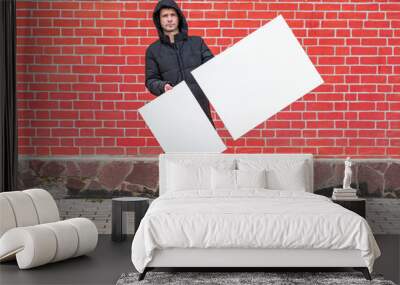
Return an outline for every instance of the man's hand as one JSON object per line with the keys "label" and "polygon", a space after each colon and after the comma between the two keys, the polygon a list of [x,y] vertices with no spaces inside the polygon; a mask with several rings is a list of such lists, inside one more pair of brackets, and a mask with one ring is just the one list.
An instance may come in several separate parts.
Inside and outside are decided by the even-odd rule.
{"label": "man's hand", "polygon": [[164,87],[164,92],[166,92],[174,88],[169,84],[166,84]]}

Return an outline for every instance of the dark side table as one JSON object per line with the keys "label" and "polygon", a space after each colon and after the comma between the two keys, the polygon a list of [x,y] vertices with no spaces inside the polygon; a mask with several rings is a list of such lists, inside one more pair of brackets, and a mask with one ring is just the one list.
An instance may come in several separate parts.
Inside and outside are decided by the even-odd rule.
{"label": "dark side table", "polygon": [[345,208],[354,212],[364,218],[366,217],[366,200],[361,198],[356,198],[358,199],[332,199],[333,202],[338,204]]}
{"label": "dark side table", "polygon": [[150,198],[134,197],[120,197],[118,198],[112,198],[112,241],[122,241],[126,239],[126,234],[123,233],[123,212],[129,212],[133,211],[135,214],[135,233],[138,227],[148,208],[150,203]]}

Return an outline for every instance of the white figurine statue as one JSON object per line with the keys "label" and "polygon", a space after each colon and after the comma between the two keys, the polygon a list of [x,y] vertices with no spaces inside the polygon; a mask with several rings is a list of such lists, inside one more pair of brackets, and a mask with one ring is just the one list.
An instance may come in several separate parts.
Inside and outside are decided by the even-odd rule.
{"label": "white figurine statue", "polygon": [[346,160],[345,163],[344,177],[343,184],[343,189],[351,189],[350,183],[351,184],[352,171],[351,166],[352,164],[349,156]]}

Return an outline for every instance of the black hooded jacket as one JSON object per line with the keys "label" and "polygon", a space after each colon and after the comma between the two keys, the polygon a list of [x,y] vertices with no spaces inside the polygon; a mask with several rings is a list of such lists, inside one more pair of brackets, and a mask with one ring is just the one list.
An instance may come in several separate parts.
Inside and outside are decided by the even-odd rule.
{"label": "black hooded jacket", "polygon": [[[155,8],[153,15],[153,20],[159,35],[159,39],[150,45],[146,51],[146,80],[145,85],[152,94],[158,96],[164,93],[164,87],[168,82],[172,87],[184,80],[212,123],[209,102],[190,72],[213,57],[213,55],[201,37],[195,36],[188,36],[188,26],[185,17],[175,1],[171,0],[160,0]],[[179,34],[175,35],[174,39],[174,43],[171,43],[169,37],[164,34],[160,22],[160,10],[163,8],[172,8],[176,10],[179,17]]]}

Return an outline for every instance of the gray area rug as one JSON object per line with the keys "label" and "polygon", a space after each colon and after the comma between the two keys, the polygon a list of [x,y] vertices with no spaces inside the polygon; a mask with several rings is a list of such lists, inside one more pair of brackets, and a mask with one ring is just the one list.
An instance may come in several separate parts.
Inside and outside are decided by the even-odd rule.
{"label": "gray area rug", "polygon": [[373,275],[373,281],[366,280],[361,273],[357,272],[148,272],[144,280],[138,281],[139,273],[134,273],[122,274],[116,285],[134,285],[156,284],[158,285],[169,284],[173,285],[196,284],[230,285],[235,284],[239,285],[246,284],[289,285],[305,284],[338,285],[356,285],[360,284],[377,285],[396,285],[391,281],[385,280],[380,276]]}

